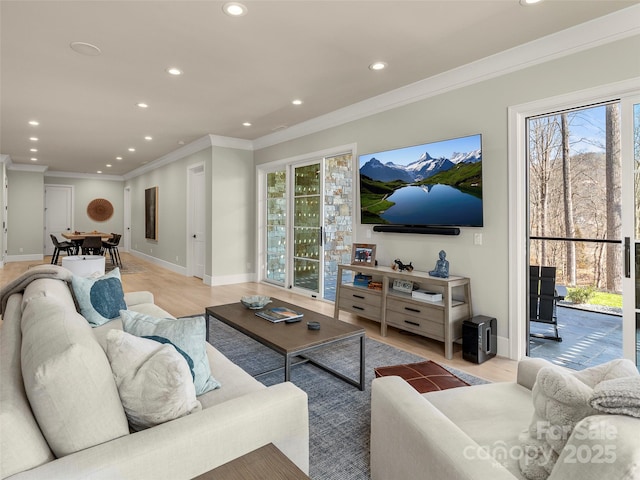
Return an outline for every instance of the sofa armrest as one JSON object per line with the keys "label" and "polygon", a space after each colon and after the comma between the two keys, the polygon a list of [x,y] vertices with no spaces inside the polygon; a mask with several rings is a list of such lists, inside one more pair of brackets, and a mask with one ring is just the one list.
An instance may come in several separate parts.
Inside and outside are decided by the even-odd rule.
{"label": "sofa armrest", "polygon": [[499,463],[492,459],[488,453],[441,412],[400,377],[389,376],[373,379],[372,386],[371,424],[371,468],[372,480],[389,480],[427,478],[431,480],[467,480],[485,478],[495,480],[514,479],[513,475]]}
{"label": "sofa armrest", "polygon": [[154,296],[152,292],[146,291],[140,291],[136,292],[130,292],[124,294],[124,298],[125,302],[128,307],[140,304],[149,303],[154,303]]}
{"label": "sofa armrest", "polygon": [[112,480],[117,479],[165,479],[169,480],[190,479],[269,443],[273,443],[302,470],[309,473],[308,402],[306,393],[290,382],[285,382],[248,394],[167,423],[113,440],[67,456],[14,476],[12,480],[52,478],[63,478],[67,480],[94,479]]}
{"label": "sofa armrest", "polygon": [[594,415],[584,419],[576,425],[553,469],[547,480],[598,480],[606,478],[614,479],[639,479],[640,475],[640,419],[628,416],[618,415]]}
{"label": "sofa armrest", "polygon": [[541,368],[554,365],[550,362],[541,358],[525,358],[520,360],[517,367],[517,383],[531,390],[535,383],[538,373]]}

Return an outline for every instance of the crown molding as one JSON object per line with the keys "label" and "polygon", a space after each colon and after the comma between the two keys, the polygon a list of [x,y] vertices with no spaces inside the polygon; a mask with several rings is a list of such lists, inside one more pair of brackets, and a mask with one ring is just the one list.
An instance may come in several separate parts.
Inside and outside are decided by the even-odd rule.
{"label": "crown molding", "polygon": [[45,177],[71,178],[86,179],[100,180],[111,181],[124,181],[124,177],[117,175],[92,174],[72,172],[53,171],[49,171],[45,173]]}
{"label": "crown molding", "polygon": [[31,172],[42,173],[47,172],[48,166],[41,165],[37,165],[17,164],[12,163],[7,166],[8,170],[17,171],[24,171]]}
{"label": "crown molding", "polygon": [[232,137],[228,137],[211,134],[209,136],[212,147],[220,147],[254,151],[253,141],[249,140],[241,139]]}
{"label": "crown molding", "polygon": [[362,101],[290,127],[284,130],[260,137],[253,142],[254,150],[271,146],[409,104],[506,74],[619,40],[640,34],[640,5],[635,5],[630,7],[527,43],[468,64]]}

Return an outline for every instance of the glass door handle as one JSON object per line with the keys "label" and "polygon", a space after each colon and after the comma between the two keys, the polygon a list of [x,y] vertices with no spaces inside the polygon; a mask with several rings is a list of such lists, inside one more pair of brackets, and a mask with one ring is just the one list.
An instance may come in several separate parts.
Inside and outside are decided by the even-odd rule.
{"label": "glass door handle", "polygon": [[631,277],[631,273],[630,268],[631,270],[630,259],[630,237],[625,237],[624,244],[624,267],[625,275],[626,279]]}

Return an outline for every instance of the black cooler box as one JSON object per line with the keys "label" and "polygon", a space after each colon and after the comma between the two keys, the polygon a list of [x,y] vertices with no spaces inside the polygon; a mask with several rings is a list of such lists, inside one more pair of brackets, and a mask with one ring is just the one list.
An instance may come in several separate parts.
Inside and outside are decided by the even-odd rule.
{"label": "black cooler box", "polygon": [[463,358],[468,361],[480,364],[496,355],[497,351],[497,328],[496,319],[488,316],[478,315],[469,320],[464,321],[462,326],[463,342]]}

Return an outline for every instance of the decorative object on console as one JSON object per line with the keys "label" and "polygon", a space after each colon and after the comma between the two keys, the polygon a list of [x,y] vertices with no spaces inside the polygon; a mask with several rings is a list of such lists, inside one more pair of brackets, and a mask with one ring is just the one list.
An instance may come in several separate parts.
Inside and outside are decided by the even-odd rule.
{"label": "decorative object on console", "polygon": [[399,259],[395,259],[393,264],[392,267],[393,270],[412,272],[414,268],[412,265],[412,262],[409,262],[409,264],[405,264],[401,261]]}
{"label": "decorative object on console", "polygon": [[399,279],[394,279],[393,282],[392,286],[393,290],[402,292],[407,293],[412,293],[414,286],[413,282],[407,280]]}
{"label": "decorative object on console", "polygon": [[439,293],[422,289],[412,290],[412,298],[419,300],[431,302],[441,302],[443,297],[441,293]]}
{"label": "decorative object on console", "polygon": [[361,273],[357,273],[354,277],[354,279],[353,283],[355,286],[368,287],[369,283],[373,280],[371,275],[365,275]]}
{"label": "decorative object on console", "polygon": [[360,264],[370,266],[374,266],[375,264],[376,244],[364,244],[354,243],[352,247],[352,253],[351,264]]}
{"label": "decorative object on console", "polygon": [[382,282],[372,281],[368,283],[368,289],[379,291],[382,291],[383,286]]}
{"label": "decorative object on console", "polygon": [[434,270],[428,272],[430,276],[438,277],[443,278],[449,278],[449,261],[445,259],[446,253],[443,249],[439,253],[439,259],[436,263]]}

